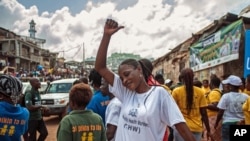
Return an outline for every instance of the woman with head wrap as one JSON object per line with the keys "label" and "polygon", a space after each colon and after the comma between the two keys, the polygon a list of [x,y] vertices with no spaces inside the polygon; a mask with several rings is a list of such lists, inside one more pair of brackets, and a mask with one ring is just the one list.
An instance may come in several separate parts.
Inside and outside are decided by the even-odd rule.
{"label": "woman with head wrap", "polygon": [[21,97],[22,89],[23,85],[22,85],[21,81],[14,77],[7,75],[4,75],[0,76],[0,128],[0,140],[3,141],[21,141],[21,136],[25,133],[28,128],[28,123],[29,113],[27,109],[22,107],[18,104],[18,102]]}

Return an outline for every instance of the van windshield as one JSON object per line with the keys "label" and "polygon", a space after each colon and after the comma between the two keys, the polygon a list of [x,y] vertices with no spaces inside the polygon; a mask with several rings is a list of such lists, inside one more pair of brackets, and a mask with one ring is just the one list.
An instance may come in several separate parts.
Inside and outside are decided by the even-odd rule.
{"label": "van windshield", "polygon": [[54,84],[50,84],[50,86],[48,88],[46,93],[48,94],[51,93],[69,93],[70,90],[72,86],[72,83],[52,83]]}

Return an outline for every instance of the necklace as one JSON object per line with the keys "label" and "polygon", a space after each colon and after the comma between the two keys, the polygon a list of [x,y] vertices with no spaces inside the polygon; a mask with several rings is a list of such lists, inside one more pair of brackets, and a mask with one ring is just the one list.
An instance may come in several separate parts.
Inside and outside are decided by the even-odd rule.
{"label": "necklace", "polygon": [[135,94],[134,96],[134,100],[133,100],[136,106],[136,108],[140,108],[141,104],[143,100],[146,95],[147,94]]}
{"label": "necklace", "polygon": [[[135,103],[137,104],[137,108],[140,108],[141,105],[143,102],[144,106],[147,99],[149,96],[149,94],[150,96],[153,90],[154,92],[155,86],[149,93],[143,94],[135,94],[133,99],[134,103]],[[135,101],[136,99],[136,103]]]}

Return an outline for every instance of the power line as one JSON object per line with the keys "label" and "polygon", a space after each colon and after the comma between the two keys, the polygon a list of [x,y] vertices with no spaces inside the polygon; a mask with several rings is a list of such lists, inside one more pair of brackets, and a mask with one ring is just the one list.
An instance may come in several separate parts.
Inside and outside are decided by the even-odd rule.
{"label": "power line", "polygon": [[61,51],[57,51],[60,52],[67,52],[76,48],[80,48],[82,46],[78,45],[75,47],[73,47],[69,49]]}

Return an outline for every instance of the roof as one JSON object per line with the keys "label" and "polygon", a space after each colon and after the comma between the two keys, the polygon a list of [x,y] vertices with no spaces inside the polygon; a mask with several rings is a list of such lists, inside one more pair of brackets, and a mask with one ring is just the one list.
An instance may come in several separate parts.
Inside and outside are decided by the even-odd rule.
{"label": "roof", "polygon": [[51,84],[56,83],[72,83],[79,78],[67,78],[69,79],[64,79],[56,80],[52,82],[51,83]]}

